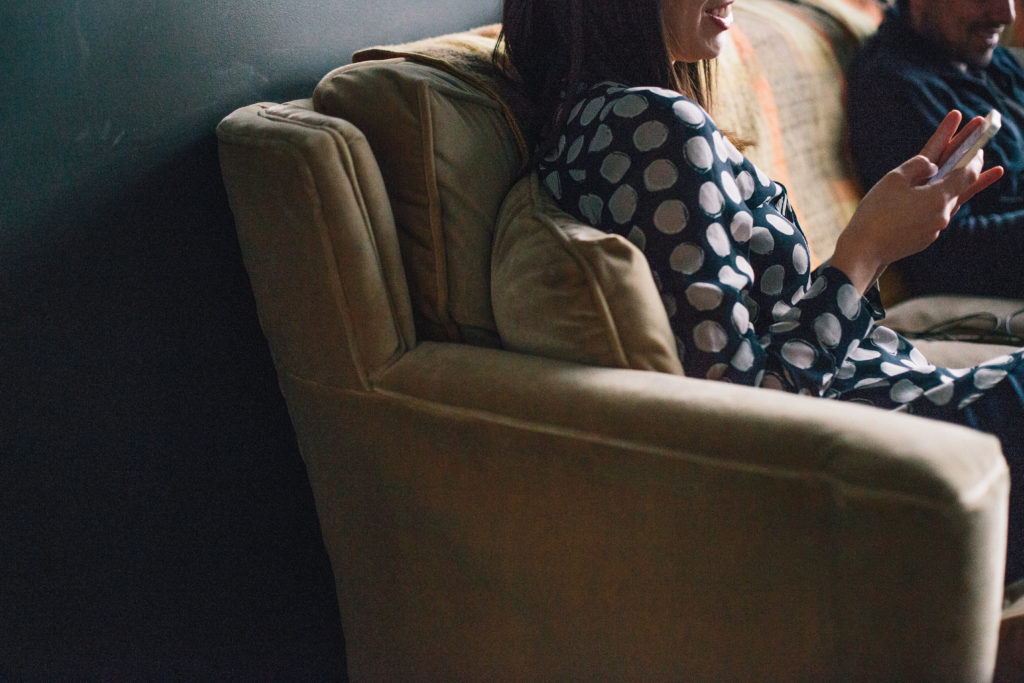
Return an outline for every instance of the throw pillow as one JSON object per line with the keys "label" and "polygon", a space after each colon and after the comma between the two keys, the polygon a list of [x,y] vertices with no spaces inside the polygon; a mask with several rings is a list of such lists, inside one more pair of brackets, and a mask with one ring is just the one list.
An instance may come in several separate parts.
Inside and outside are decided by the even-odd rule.
{"label": "throw pillow", "polygon": [[634,245],[621,236],[600,231],[561,211],[540,184],[535,174],[529,174],[512,188],[499,212],[491,268],[491,291],[495,320],[503,345],[508,349],[592,365],[660,371],[675,374],[684,374],[664,307],[645,257]]}

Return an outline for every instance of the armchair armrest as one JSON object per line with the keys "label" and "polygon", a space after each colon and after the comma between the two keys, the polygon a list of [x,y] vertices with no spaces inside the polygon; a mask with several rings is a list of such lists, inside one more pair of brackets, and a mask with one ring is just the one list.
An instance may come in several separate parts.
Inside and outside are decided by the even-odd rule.
{"label": "armchair armrest", "polygon": [[357,678],[636,677],[732,680],[901,679],[979,680],[992,676],[1000,611],[1008,479],[997,440],[967,429],[876,409],[648,372],[594,368],[460,345],[427,343],[400,357],[366,393],[324,386],[286,375],[281,379],[307,463],[338,585],[352,674]]}

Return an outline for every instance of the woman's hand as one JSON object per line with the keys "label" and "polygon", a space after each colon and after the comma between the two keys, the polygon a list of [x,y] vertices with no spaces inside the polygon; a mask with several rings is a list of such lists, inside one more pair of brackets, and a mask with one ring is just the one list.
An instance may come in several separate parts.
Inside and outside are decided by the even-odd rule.
{"label": "woman's hand", "polygon": [[955,133],[963,116],[954,109],[946,116],[919,154],[888,173],[863,198],[850,222],[839,238],[830,264],[843,271],[862,295],[888,264],[923,250],[936,239],[962,204],[1002,176],[1003,168],[998,166],[983,172],[983,152],[979,150],[967,165],[933,184],[927,184],[939,166],[984,120],[979,116],[966,124],[960,132]]}

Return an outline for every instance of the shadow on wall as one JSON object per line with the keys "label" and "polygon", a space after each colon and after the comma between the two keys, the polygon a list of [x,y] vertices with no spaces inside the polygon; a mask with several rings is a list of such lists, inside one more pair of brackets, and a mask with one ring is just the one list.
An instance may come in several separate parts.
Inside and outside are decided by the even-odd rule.
{"label": "shadow on wall", "polygon": [[238,676],[331,679],[344,676],[344,652],[331,575],[304,472],[256,318],[215,170],[213,141],[188,149],[79,224],[82,233],[68,233],[57,256],[17,291],[21,315],[5,315],[0,357],[6,401],[17,417],[12,442],[3,444],[2,599],[0,603],[0,678],[137,678]]}
{"label": "shadow on wall", "polygon": [[126,4],[103,0],[57,3],[9,0],[1,4],[0,150],[0,411],[9,418],[0,438],[0,679],[252,678],[344,679],[344,648],[331,575],[305,474],[256,316],[217,165],[214,126],[225,114],[247,103],[309,96],[319,77],[368,44],[403,41],[496,21],[499,1],[463,0],[429,4],[416,0],[314,2],[310,0],[147,0]]}

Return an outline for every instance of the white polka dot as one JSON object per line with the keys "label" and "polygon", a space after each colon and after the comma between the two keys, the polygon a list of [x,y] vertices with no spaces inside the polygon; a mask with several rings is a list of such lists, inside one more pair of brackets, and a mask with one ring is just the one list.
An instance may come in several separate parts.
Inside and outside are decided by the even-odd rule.
{"label": "white polka dot", "polygon": [[600,124],[595,132],[594,136],[588,148],[588,152],[597,152],[602,151],[608,147],[613,141],[613,135],[611,129],[604,124]]}
{"label": "white polka dot", "polygon": [[623,97],[616,102],[613,108],[613,112],[618,116],[624,118],[633,118],[644,112],[648,107],[648,103],[644,97],[634,94],[630,94]]}
{"label": "white polka dot", "polygon": [[828,282],[824,276],[819,276],[812,281],[810,288],[807,289],[803,299],[806,300],[812,299],[818,296],[826,289]]}
{"label": "white polka dot", "polygon": [[873,360],[880,358],[882,354],[877,351],[865,348],[858,347],[851,350],[848,354],[848,356],[851,360],[861,362]]}
{"label": "white polka dot", "polygon": [[668,135],[668,129],[666,125],[659,121],[648,121],[638,126],[634,133],[633,140],[636,149],[641,152],[646,152],[660,147],[666,142]]}
{"label": "white polka dot", "polygon": [[734,239],[740,243],[744,243],[750,240],[753,226],[753,217],[747,212],[742,211],[735,214],[730,226],[730,231]]}
{"label": "white polka dot", "polygon": [[882,387],[889,386],[889,381],[888,380],[876,377],[869,377],[859,381],[854,385],[854,389],[860,389]]}
{"label": "white polka dot", "polygon": [[704,124],[705,120],[705,114],[699,106],[687,100],[678,100],[673,105],[673,111],[678,118],[691,126],[698,127]]}
{"label": "white polka dot", "polygon": [[767,214],[766,219],[774,229],[783,234],[788,235],[793,235],[795,231],[791,223],[780,215],[774,214]]}
{"label": "white polka dot", "polygon": [[734,304],[732,314],[732,321],[736,331],[742,334],[746,334],[750,328],[750,313],[746,306],[738,302]]}
{"label": "white polka dot", "polygon": [[598,115],[605,104],[605,98],[602,96],[592,100],[588,103],[583,111],[580,121],[582,126],[588,126]]}
{"label": "white polka dot", "polygon": [[890,397],[894,402],[901,403],[907,403],[916,399],[924,393],[922,388],[915,384],[910,379],[902,379],[890,388]]}
{"label": "white polka dot", "polygon": [[741,255],[735,255],[735,265],[738,270],[749,278],[750,281],[754,281],[755,277],[754,271],[749,261]]}
{"label": "white polka dot", "polygon": [[926,391],[924,395],[934,404],[940,406],[947,405],[953,398],[955,391],[955,385],[951,382],[946,382]]}
{"label": "white polka dot", "polygon": [[744,156],[728,138],[723,138],[726,146],[729,159],[733,164],[740,165],[744,160]]}
{"label": "white polka dot", "polygon": [[770,296],[775,296],[781,293],[784,284],[785,270],[784,266],[777,264],[766,269],[762,274],[760,280],[760,288],[763,293]]}
{"label": "white polka dot", "polygon": [[727,171],[723,171],[721,175],[721,187],[728,199],[734,203],[739,203],[741,200],[740,191],[732,174]]}
{"label": "white polka dot", "polygon": [[909,361],[917,371],[924,372],[934,372],[935,366],[930,363],[921,351],[914,347],[909,351]]}
{"label": "white polka dot", "polygon": [[680,94],[676,91],[664,88],[649,86],[641,86],[627,89],[627,92],[649,92],[657,95],[663,98],[674,100],[679,98]]}
{"label": "white polka dot", "polygon": [[660,205],[654,214],[653,220],[655,225],[662,233],[669,234],[675,234],[685,229],[689,221],[689,213],[687,207],[680,200],[667,200]]}
{"label": "white polka dot", "polygon": [[728,370],[728,366],[723,363],[719,363],[710,367],[706,373],[705,378],[713,381],[721,380],[725,375]]}
{"label": "white polka dot", "polygon": [[707,227],[706,238],[709,245],[716,254],[723,257],[727,256],[731,251],[731,245],[727,234],[721,224],[717,223],[713,223]]}
{"label": "white polka dot", "polygon": [[685,146],[685,152],[687,160],[693,168],[699,171],[705,171],[711,168],[714,162],[712,151],[708,141],[702,137],[692,137],[687,142]]}
{"label": "white polka dot", "polygon": [[581,152],[583,147],[584,138],[581,134],[572,144],[569,149],[566,158],[566,163],[570,164],[574,162]]}
{"label": "white polka dot", "polygon": [[723,293],[720,287],[712,283],[697,282],[691,285],[686,290],[686,297],[691,306],[697,310],[702,311],[712,310],[718,307],[721,303],[723,299]]}
{"label": "white polka dot", "polygon": [[596,226],[600,221],[601,214],[603,210],[603,200],[599,196],[592,194],[588,194],[580,197],[579,202],[579,208],[580,212],[589,223]]}
{"label": "white polka dot", "polygon": [[861,298],[855,287],[850,284],[844,284],[840,288],[837,294],[837,303],[843,315],[850,320],[856,319],[860,312],[861,306]]}
{"label": "white polka dot", "polygon": [[751,280],[744,275],[738,272],[729,266],[724,266],[719,270],[718,279],[722,284],[741,290],[750,284]]}
{"label": "white polka dot", "polygon": [[712,135],[716,155],[721,162],[727,162],[729,159],[729,151],[724,139],[720,131],[715,130]]}
{"label": "white polka dot", "polygon": [[644,251],[646,248],[646,234],[641,229],[636,226],[633,226],[630,231],[627,238],[630,242],[636,246],[640,251]]}
{"label": "white polka dot", "polygon": [[892,377],[904,374],[910,370],[908,368],[902,365],[889,362],[882,362],[879,366],[880,371],[887,376]]}
{"label": "white polka dot", "polygon": [[749,371],[754,365],[754,354],[751,346],[749,340],[743,340],[740,344],[736,352],[731,360],[731,365],[738,370],[742,372]]}
{"label": "white polka dot", "polygon": [[787,333],[800,327],[800,323],[796,321],[782,321],[771,324],[770,328],[773,334],[778,334]]}
{"label": "white polka dot", "polygon": [[767,228],[759,226],[753,226],[751,234],[750,247],[753,252],[762,255],[770,254],[774,249],[775,244],[774,237],[771,232]]}
{"label": "white polka dot", "polygon": [[570,122],[574,120],[580,112],[580,111],[584,106],[588,102],[585,100],[579,100],[573,108],[570,113],[568,120]]}
{"label": "white polka dot", "polygon": [[696,273],[703,264],[705,255],[703,250],[696,245],[689,243],[683,243],[674,248],[670,256],[670,265],[673,270],[689,275]]}
{"label": "white polka dot", "polygon": [[728,337],[723,327],[718,323],[714,321],[705,321],[695,326],[693,333],[694,342],[698,349],[707,353],[718,353],[724,349],[728,341]]}
{"label": "white polka dot", "polygon": [[604,121],[607,117],[614,107],[616,103],[613,101],[607,103],[602,110],[599,116],[599,121]]}
{"label": "white polka dot", "polygon": [[562,195],[561,183],[557,172],[551,172],[545,178],[544,183],[547,188],[556,199],[561,199]]}
{"label": "white polka dot", "polygon": [[783,301],[777,301],[772,310],[773,319],[778,320],[800,319],[802,313],[801,309],[791,307]]}
{"label": "white polka dot", "polygon": [[815,349],[802,340],[790,340],[783,345],[781,352],[783,359],[790,364],[797,368],[806,370],[813,366],[815,358]]}
{"label": "white polka dot", "polygon": [[608,206],[609,210],[612,215],[613,220],[620,225],[628,222],[633,218],[637,205],[638,197],[637,192],[630,186],[625,184],[619,186],[613,194],[609,201]]}
{"label": "white polka dot", "polygon": [[855,376],[857,368],[855,364],[848,362],[844,362],[841,366],[836,374],[836,379],[847,380]]}
{"label": "white polka dot", "polygon": [[803,275],[807,273],[809,269],[809,255],[807,249],[802,245],[798,244],[794,246],[792,256],[793,266],[797,273]]}
{"label": "white polka dot", "polygon": [[604,179],[613,184],[618,184],[630,167],[631,165],[631,159],[627,154],[620,152],[614,152],[606,156],[601,166],[601,174]]}
{"label": "white polka dot", "polygon": [[1004,379],[1008,375],[1007,371],[1000,369],[993,369],[981,367],[976,370],[973,380],[974,385],[980,390],[990,389]]}
{"label": "white polka dot", "polygon": [[755,173],[759,184],[765,187],[769,187],[772,183],[769,177],[759,168],[755,167]]}
{"label": "white polka dot", "polygon": [[670,161],[663,159],[652,162],[644,172],[644,182],[647,190],[653,192],[664,190],[672,187],[678,181],[678,172],[676,166]]}
{"label": "white polka dot", "polygon": [[977,393],[968,396],[961,401],[958,406],[958,410],[965,408],[975,402],[980,398],[983,394]]}
{"label": "white polka dot", "polygon": [[884,326],[876,326],[873,330],[870,336],[873,343],[879,348],[889,354],[895,355],[898,351],[899,339],[896,333]]}
{"label": "white polka dot", "polygon": [[754,179],[748,171],[744,171],[739,173],[736,179],[739,188],[744,201],[750,200],[754,193],[755,189]]}
{"label": "white polka dot", "polygon": [[724,203],[724,197],[720,188],[715,184],[711,182],[705,182],[701,187],[699,191],[699,201],[702,211],[709,216],[716,216],[721,213]]}
{"label": "white polka dot", "polygon": [[1005,355],[982,362],[979,366],[987,367],[997,365],[1010,364],[1014,362],[1013,357],[1008,355]]}
{"label": "white polka dot", "polygon": [[557,146],[550,151],[545,157],[545,161],[553,162],[557,160],[564,152],[566,144],[566,139],[563,134],[559,139]]}
{"label": "white polka dot", "polygon": [[814,323],[815,332],[820,343],[829,348],[834,348],[838,346],[841,340],[842,334],[842,329],[840,321],[835,315],[826,312],[818,317]]}

